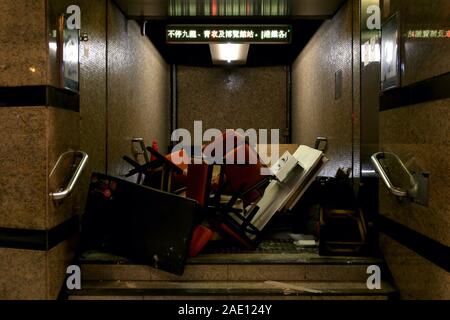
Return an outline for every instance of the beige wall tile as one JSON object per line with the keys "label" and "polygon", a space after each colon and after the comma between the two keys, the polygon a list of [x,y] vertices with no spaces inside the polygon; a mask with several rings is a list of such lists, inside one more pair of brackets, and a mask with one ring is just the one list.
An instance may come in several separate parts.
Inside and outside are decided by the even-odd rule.
{"label": "beige wall tile", "polygon": [[108,174],[121,175],[127,172],[131,168],[122,159],[123,155],[133,156],[131,141],[132,137],[143,137],[147,145],[151,145],[153,139],[157,140],[160,146],[160,150],[164,153],[167,147],[169,137],[168,130],[170,103],[170,78],[169,67],[148,38],[141,35],[140,26],[134,21],[128,21],[115,5],[110,5],[108,15],[108,115]]}
{"label": "beige wall tile", "polygon": [[384,253],[390,269],[395,280],[395,283],[399,289],[402,299],[418,299],[422,300],[433,299],[450,299],[450,274],[402,245],[391,238],[382,234],[380,238],[380,246]]}
{"label": "beige wall tile", "polygon": [[[353,70],[352,59],[352,2],[348,1],[332,19],[325,21],[297,58],[292,68],[292,129],[293,143],[313,146],[317,136],[323,136],[328,137],[328,145],[327,156],[331,159],[320,175],[334,176],[338,167],[352,168],[353,137],[352,132],[352,101],[353,97],[352,86],[352,74]],[[342,95],[340,99],[335,100],[335,73],[342,69]]]}
{"label": "beige wall tile", "polygon": [[[106,80],[107,76],[106,65],[106,1],[78,0],[48,0],[48,8],[49,12],[47,20],[49,33],[57,27],[58,16],[71,4],[76,4],[80,6],[82,14],[82,27],[81,32],[89,34],[89,41],[80,43],[80,149],[89,154],[89,160],[80,182],[80,202],[82,207],[84,206],[88,189],[89,179],[92,172],[105,172],[106,168],[106,115],[107,111],[106,102]],[[56,52],[49,51],[49,83],[58,86],[58,73]],[[50,42],[56,39],[49,39]]]}
{"label": "beige wall tile", "polygon": [[82,177],[80,191],[80,201],[82,208],[84,208],[90,177],[93,172],[106,172],[106,116],[107,112],[106,105],[106,7],[106,1],[81,0],[80,5],[83,15],[83,19],[82,32],[88,33],[89,37],[89,41],[80,43],[80,148],[89,154],[89,161]]}
{"label": "beige wall tile", "polygon": [[[424,171],[430,173],[429,190],[429,206],[423,206],[406,201],[399,201],[387,192],[384,186],[380,186],[379,196],[380,200],[380,213],[400,223],[445,245],[450,245],[450,215],[450,179],[448,175],[450,168],[448,161],[450,154],[449,126],[450,120],[449,107],[450,99],[435,101],[380,112],[380,150],[396,153],[410,170],[418,172]],[[412,4],[404,0],[391,0],[385,10],[385,18],[396,12],[400,12],[404,36],[402,40],[402,86],[404,86],[440,75],[450,70],[450,43],[445,39],[420,39],[408,38],[408,31],[412,30],[447,29],[450,8],[446,0],[427,1],[419,0]],[[381,239],[381,246],[404,299],[448,299],[449,274],[385,235]],[[405,184],[400,181],[398,169],[391,166],[391,173],[396,183]]]}
{"label": "beige wall tile", "polygon": [[[53,168],[60,155],[67,151],[74,150],[79,150],[79,138],[80,134],[79,123],[79,113],[72,111],[51,107],[47,108],[48,116],[48,167],[49,173]],[[62,201],[52,201],[49,197],[48,205],[47,228],[50,229],[58,225],[67,220],[75,214],[80,213],[79,192],[81,187],[87,188],[87,186],[82,186],[78,185],[72,195]],[[60,167],[56,169],[55,174],[48,180],[49,188],[49,192],[54,191],[66,186],[69,179],[73,173],[72,162],[70,158],[67,158],[68,161],[64,161]]]}
{"label": "beige wall tile", "polygon": [[[222,131],[226,129],[286,129],[286,67],[282,66],[250,68],[234,68],[212,67],[208,68],[184,66],[178,66],[177,72],[178,96],[178,127],[187,129],[193,134],[194,121],[203,121],[203,130],[216,128]],[[282,135],[279,142],[284,143]]]}
{"label": "beige wall tile", "polygon": [[2,0],[0,3],[0,11],[2,15],[0,22],[0,86],[42,85],[47,83],[47,63],[46,26],[45,16],[46,0],[37,0],[33,1],[25,0]]}
{"label": "beige wall tile", "polygon": [[9,228],[46,229],[47,175],[47,109],[43,107],[23,107],[13,108],[0,108],[0,144],[2,145],[0,153],[0,206],[0,226]]}
{"label": "beige wall tile", "polygon": [[[450,130],[450,114],[448,110],[450,99],[446,99],[413,106],[385,111],[380,113],[380,149],[396,153],[406,163],[410,170],[420,171],[422,170],[430,173],[429,191],[429,203],[428,207],[423,206],[406,201],[398,202],[396,198],[388,193],[384,186],[380,185],[380,213],[444,244],[450,245],[450,215],[450,179],[448,175],[450,171],[450,142],[448,134]],[[395,168],[390,168],[395,172]]]}
{"label": "beige wall tile", "polygon": [[46,298],[47,290],[47,272],[46,253],[39,251],[23,250],[0,248],[0,300],[41,300]]}
{"label": "beige wall tile", "polygon": [[439,38],[417,39],[407,37],[409,31],[414,30],[448,30],[448,22],[450,14],[450,7],[447,0],[416,0],[412,3],[407,0],[389,0],[388,16],[400,11],[402,22],[402,32],[405,36],[402,44],[403,52],[402,85],[407,85],[449,72],[450,70],[450,43],[447,38]]}

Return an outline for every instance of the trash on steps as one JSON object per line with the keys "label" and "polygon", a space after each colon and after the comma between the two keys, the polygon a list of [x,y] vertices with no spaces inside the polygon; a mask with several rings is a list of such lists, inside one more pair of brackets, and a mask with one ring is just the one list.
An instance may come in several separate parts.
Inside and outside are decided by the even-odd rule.
{"label": "trash on steps", "polygon": [[[301,146],[292,154],[287,153],[282,156],[285,161],[277,161],[273,168],[268,168],[261,161],[257,153],[248,143],[245,138],[234,132],[227,131],[221,138],[213,141],[217,148],[224,148],[222,163],[217,165],[204,161],[200,163],[196,162],[183,166],[171,162],[174,155],[164,156],[152,147],[146,148],[156,160],[140,165],[125,157],[123,158],[134,167],[126,177],[141,173],[145,178],[142,185],[100,174],[94,174],[92,177],[86,210],[83,220],[82,243],[84,251],[96,249],[123,256],[133,261],[149,265],[179,275],[183,273],[187,255],[196,256],[213,236],[213,231],[250,249],[256,249],[261,239],[262,233],[276,214],[292,208],[298,201],[311,184],[327,160],[322,151],[305,146]],[[246,162],[237,164],[232,162],[244,153]],[[181,188],[173,188],[175,175],[180,178]],[[191,150],[182,149],[183,157],[190,157]],[[160,190],[145,186],[151,180],[153,186],[160,186]],[[155,174],[160,169],[160,181],[154,181]],[[213,178],[214,167],[219,167],[219,174]]]}
{"label": "trash on steps", "polygon": [[265,281],[265,284],[271,285],[277,288],[284,289],[287,295],[292,293],[292,291],[297,292],[304,292],[313,293],[317,294],[322,292],[319,290],[313,289],[302,286],[299,285],[275,281]]}

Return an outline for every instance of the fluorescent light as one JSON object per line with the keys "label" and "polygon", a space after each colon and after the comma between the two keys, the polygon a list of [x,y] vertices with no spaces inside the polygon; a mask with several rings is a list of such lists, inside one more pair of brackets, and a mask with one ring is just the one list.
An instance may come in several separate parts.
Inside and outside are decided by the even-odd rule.
{"label": "fluorescent light", "polygon": [[212,59],[214,64],[227,64],[225,63],[232,64],[230,63],[237,64],[245,64],[247,60],[248,52],[249,48],[249,44],[224,43],[222,44],[210,44],[210,48]]}

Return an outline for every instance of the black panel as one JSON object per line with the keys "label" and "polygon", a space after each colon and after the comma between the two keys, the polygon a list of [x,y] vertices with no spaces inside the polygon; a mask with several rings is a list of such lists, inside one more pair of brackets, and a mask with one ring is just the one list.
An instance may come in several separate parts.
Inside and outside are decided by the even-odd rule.
{"label": "black panel", "polygon": [[5,248],[23,249],[45,251],[47,250],[47,232],[43,230],[32,230],[18,229],[0,228],[0,247]]}
{"label": "black panel", "polygon": [[450,73],[447,73],[440,76],[412,84],[408,86],[389,90],[383,93],[380,98],[381,100],[380,111],[383,111],[396,108],[403,107],[425,102],[443,99],[450,98]]}
{"label": "black panel", "polygon": [[78,216],[74,216],[74,217],[55,227],[49,230],[32,230],[22,229],[0,228],[0,247],[5,248],[25,249],[29,250],[48,251],[50,250],[62,242],[68,239],[79,232],[79,220]]}
{"label": "black panel", "polygon": [[41,106],[49,106],[79,112],[79,94],[66,89],[54,88],[56,87],[41,85],[43,86],[31,86],[9,87],[0,87],[0,107],[18,107]]}
{"label": "black panel", "polygon": [[381,231],[401,244],[425,258],[431,262],[449,272],[450,272],[450,249],[449,247],[426,236],[404,226],[384,216],[380,215],[379,217],[378,226]]}
{"label": "black panel", "polygon": [[48,242],[47,251],[74,235],[79,233],[80,229],[80,220],[78,215],[55,227],[48,231]]}
{"label": "black panel", "polygon": [[112,177],[94,173],[91,180],[86,212],[83,218],[81,239],[83,252],[89,250],[100,250],[125,257],[137,263],[147,264],[159,269],[178,274],[183,273],[193,227],[197,212],[197,205],[195,201]]}

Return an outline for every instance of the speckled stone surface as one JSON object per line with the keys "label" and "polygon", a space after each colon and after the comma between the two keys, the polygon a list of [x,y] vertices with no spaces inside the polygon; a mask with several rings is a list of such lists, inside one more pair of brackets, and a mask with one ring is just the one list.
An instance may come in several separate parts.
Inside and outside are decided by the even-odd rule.
{"label": "speckled stone surface", "polygon": [[28,107],[26,108],[0,108],[0,142],[1,146],[0,151],[0,204],[0,227],[34,229],[46,229],[47,195],[47,117],[48,113],[45,107]]}
{"label": "speckled stone surface", "polygon": [[110,5],[108,15],[108,112],[108,174],[123,175],[131,168],[121,159],[125,155],[133,157],[131,141],[134,137],[143,137],[147,145],[151,145],[153,138],[158,141],[162,153],[166,152],[169,139],[168,130],[170,106],[170,76],[169,67],[149,40],[141,35],[140,28],[135,21],[128,21],[115,5]]}
{"label": "speckled stone surface", "polygon": [[[380,213],[445,245],[450,246],[450,179],[448,174],[450,170],[450,112],[450,99],[446,99],[380,112],[380,150],[393,152],[397,154],[411,171],[425,171],[430,174],[429,189],[429,203],[426,207],[406,201],[398,202],[381,184],[379,193],[380,205]],[[403,0],[389,0],[389,7],[384,8],[385,18],[396,12],[400,12],[403,29],[402,85],[406,85],[427,79],[450,71],[450,43],[447,38],[441,39],[413,39],[407,37],[409,30],[448,29],[450,10],[447,0],[418,0],[413,3]],[[449,299],[450,277],[448,273],[385,235],[381,239],[381,247],[403,298],[408,299]],[[398,176],[398,168],[392,168],[392,175]]]}
{"label": "speckled stone surface", "polygon": [[[71,4],[76,4],[80,6],[82,13],[82,27],[81,32],[89,34],[89,41],[80,42],[80,149],[89,154],[89,161],[80,181],[80,204],[85,204],[90,175],[93,171],[105,172],[106,168],[106,116],[107,112],[106,103],[106,80],[107,76],[106,65],[106,1],[78,0],[74,1],[68,0],[48,0],[47,28],[50,35],[57,27],[58,16]],[[57,58],[55,50],[49,50],[48,77],[48,82],[53,85],[58,86],[58,77]],[[48,37],[49,43],[55,43],[56,39]]]}
{"label": "speckled stone surface", "polygon": [[[250,68],[238,67],[234,68],[218,67],[205,68],[197,67],[179,66],[177,76],[178,92],[178,127],[188,129],[193,136],[194,121],[203,121],[203,130],[216,128],[222,131],[226,129],[286,129],[286,68],[282,66]],[[284,143],[280,132],[280,142]]]}
{"label": "speckled stone surface", "polygon": [[41,300],[48,299],[53,300],[57,298],[66,275],[66,267],[72,261],[76,247],[75,248],[76,237],[60,244],[48,252],[40,251],[24,250],[0,248],[0,300]]}
{"label": "speckled stone surface", "polygon": [[[79,138],[80,134],[79,123],[79,113],[62,109],[47,107],[48,117],[48,170],[51,171],[59,157],[63,153],[70,150],[79,150]],[[80,213],[79,192],[80,186],[77,187],[70,197],[62,201],[57,202],[49,200],[48,204],[47,229],[50,229],[58,225],[67,220],[75,214]],[[68,181],[68,177],[72,177],[73,169],[71,166],[73,162],[69,160],[63,164],[48,181],[48,184],[50,192],[54,191],[66,186]]]}
{"label": "speckled stone surface", "polygon": [[0,3],[0,10],[1,14],[0,25],[0,86],[43,85],[47,83],[47,52],[45,11],[46,5],[46,0],[2,0]]}
{"label": "speckled stone surface", "polygon": [[56,206],[47,195],[67,183],[67,170],[60,170],[50,182],[48,178],[50,171],[61,153],[71,149],[78,149],[79,143],[78,114],[74,112],[50,107],[28,107],[26,108],[0,108],[0,121],[4,124],[0,129],[0,138],[3,146],[0,155],[0,168],[3,173],[0,178],[0,226],[8,228],[38,229],[43,230],[49,229],[63,222],[72,216],[75,207],[80,207],[73,200],[76,196]]}
{"label": "speckled stone surface", "polygon": [[402,44],[403,50],[403,59],[404,67],[402,71],[402,85],[406,85],[430,78],[450,71],[450,42],[448,38],[442,38],[416,39],[407,37],[409,30],[415,30],[448,30],[450,15],[450,8],[448,0],[416,0],[413,2],[406,0],[391,0],[388,10],[388,16],[399,11],[402,21],[404,40]]}
{"label": "speckled stone surface", "polygon": [[[317,136],[324,136],[328,138],[328,145],[327,156],[331,159],[322,171],[320,175],[334,176],[339,167],[352,168],[353,137],[352,132],[352,102],[353,96],[352,87],[352,4],[349,0],[332,19],[325,22],[303,50],[293,65],[292,70],[292,127],[293,143],[313,146]],[[335,100],[335,75],[338,70],[342,70],[342,97]]]}
{"label": "speckled stone surface", "polygon": [[448,246],[450,245],[450,178],[448,174],[450,170],[450,134],[450,99],[447,99],[428,103],[385,111],[380,113],[380,150],[397,153],[410,170],[425,171],[430,174],[429,191],[429,204],[427,208],[407,201],[400,203],[394,197],[387,192],[383,185],[380,186],[380,213]]}
{"label": "speckled stone surface", "polygon": [[19,250],[14,249],[0,248],[0,299],[5,300],[25,300],[46,299],[47,293],[46,253],[41,251]]}
{"label": "speckled stone surface", "polygon": [[391,238],[382,234],[380,238],[380,246],[385,255],[396,284],[400,288],[401,299],[418,299],[422,300],[433,299],[450,299],[450,273],[438,267],[397,242]]}
{"label": "speckled stone surface", "polygon": [[353,38],[352,42],[353,44],[353,71],[352,86],[353,90],[352,113],[352,134],[353,140],[352,144],[353,162],[353,177],[359,178],[361,174],[361,161],[362,157],[361,155],[362,149],[361,144],[362,127],[361,93],[361,27],[359,23],[356,23],[360,14],[360,0],[352,0],[353,16]]}
{"label": "speckled stone surface", "polygon": [[80,5],[83,15],[82,32],[87,32],[89,36],[89,41],[80,43],[80,148],[89,154],[89,161],[80,182],[80,202],[83,209],[86,202],[88,188],[90,176],[92,172],[105,172],[106,168],[106,116],[107,112],[106,105],[106,7],[106,1],[81,0]]}

